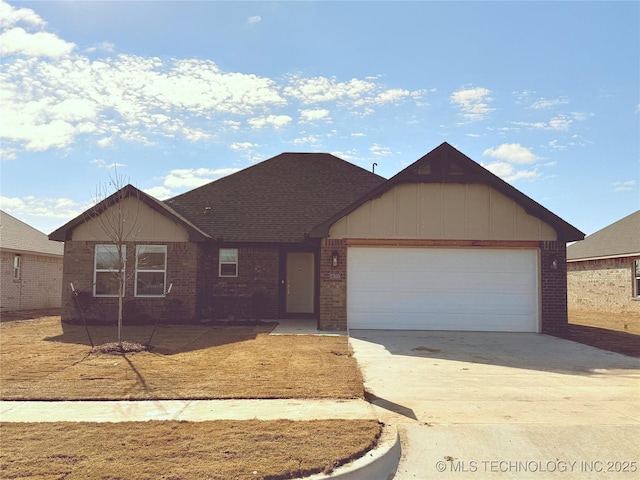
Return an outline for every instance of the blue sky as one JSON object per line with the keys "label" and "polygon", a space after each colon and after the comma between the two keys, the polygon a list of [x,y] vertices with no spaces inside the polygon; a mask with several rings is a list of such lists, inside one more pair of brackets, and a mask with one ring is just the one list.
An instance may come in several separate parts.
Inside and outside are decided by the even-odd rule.
{"label": "blue sky", "polygon": [[90,206],[98,187],[106,185],[115,169],[134,185],[160,199],[166,199],[286,151],[326,151],[368,169],[377,162],[376,172],[389,178],[445,140],[581,230],[589,234],[640,208],[640,2],[144,2],[0,1],[0,176],[0,208],[48,234]]}

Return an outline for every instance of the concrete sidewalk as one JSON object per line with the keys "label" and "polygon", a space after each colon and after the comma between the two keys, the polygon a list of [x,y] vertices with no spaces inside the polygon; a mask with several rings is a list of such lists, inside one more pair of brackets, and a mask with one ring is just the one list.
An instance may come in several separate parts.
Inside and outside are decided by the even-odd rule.
{"label": "concrete sidewalk", "polygon": [[267,420],[289,419],[295,420],[336,419],[377,419],[376,414],[371,404],[363,400],[344,400],[263,399],[259,400],[162,400],[140,401],[0,401],[0,422],[114,422],[160,420],[197,421],[222,420],[246,420],[250,419]]}
{"label": "concrete sidewalk", "polygon": [[[145,401],[0,401],[0,422],[123,422],[161,420],[193,421],[234,420],[278,420],[377,419],[374,407],[364,400],[323,400],[268,399],[264,400],[167,400]],[[376,447],[361,457],[335,470],[330,474],[317,474],[305,478],[309,480],[352,480],[392,478],[401,456],[401,446],[396,427],[386,426]]]}

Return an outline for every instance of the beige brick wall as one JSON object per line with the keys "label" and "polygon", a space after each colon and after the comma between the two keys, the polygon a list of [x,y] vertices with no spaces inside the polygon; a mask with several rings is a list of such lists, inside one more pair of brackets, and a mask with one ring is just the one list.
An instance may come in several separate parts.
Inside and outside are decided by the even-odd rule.
{"label": "beige brick wall", "polygon": [[21,272],[20,279],[13,279],[14,253],[3,251],[1,257],[1,265],[0,310],[5,311],[57,308],[61,306],[63,258],[25,254],[21,254]]}
{"label": "beige brick wall", "polygon": [[568,307],[575,310],[601,312],[628,313],[640,313],[640,299],[633,297],[633,264],[634,258],[619,258],[615,259],[592,260],[568,263],[567,267],[568,295]]}

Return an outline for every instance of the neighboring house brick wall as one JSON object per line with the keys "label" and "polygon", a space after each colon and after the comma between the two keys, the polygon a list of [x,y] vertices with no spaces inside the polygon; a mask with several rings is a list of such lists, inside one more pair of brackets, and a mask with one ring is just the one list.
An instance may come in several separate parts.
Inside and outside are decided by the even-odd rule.
{"label": "neighboring house brick wall", "polygon": [[3,251],[1,257],[1,287],[0,310],[5,311],[57,308],[61,307],[61,297],[63,261],[62,257],[53,257],[24,253],[20,255],[21,269],[20,279],[13,279],[13,271],[15,253]]}
{"label": "neighboring house brick wall", "polygon": [[[280,253],[278,248],[254,246],[250,247],[237,247],[230,245],[221,248],[238,248],[238,277],[219,277],[219,247],[212,248],[210,252],[206,257],[202,266],[202,275],[207,281],[207,288],[202,291],[203,298],[200,303],[204,318],[223,319],[228,318],[245,319],[249,318],[268,319],[277,319],[279,310],[278,306]],[[214,278],[206,279],[207,275]]]}
{"label": "neighboring house brick wall", "polygon": [[[136,243],[127,242],[127,269],[123,313],[124,323],[153,322],[160,317],[161,321],[171,323],[181,323],[193,321],[196,317],[196,296],[197,274],[200,255],[199,244],[182,242],[156,243],[167,246],[167,286],[173,282],[172,292],[165,297],[147,298],[134,296]],[[105,323],[116,323],[117,317],[118,297],[93,297],[94,252],[96,244],[105,244],[109,242],[69,241],[65,243],[65,264],[62,299],[63,308],[62,321],[81,321],[83,316],[88,322]],[[70,289],[70,283],[74,284],[75,289],[80,293],[76,300]]]}
{"label": "neighboring house brick wall", "polygon": [[[321,330],[347,330],[347,248],[345,239],[323,239],[321,243],[320,254],[320,307],[318,327]],[[335,268],[332,264],[333,251],[338,252],[338,264]]]}
{"label": "neighboring house brick wall", "polygon": [[594,260],[576,261],[568,263],[568,304],[570,309],[585,311],[608,313],[631,313],[640,314],[640,299],[633,298],[633,272],[634,260],[640,257],[629,257]]}
{"label": "neighboring house brick wall", "polygon": [[555,333],[564,331],[568,324],[567,304],[566,255],[566,246],[563,242],[553,241],[542,241],[540,245],[541,264],[540,268],[541,284],[541,333]]}

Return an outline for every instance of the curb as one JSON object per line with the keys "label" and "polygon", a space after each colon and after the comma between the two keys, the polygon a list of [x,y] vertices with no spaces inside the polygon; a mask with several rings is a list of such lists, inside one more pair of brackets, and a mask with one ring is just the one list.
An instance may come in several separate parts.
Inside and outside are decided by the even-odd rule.
{"label": "curb", "polygon": [[377,446],[362,457],[351,462],[336,469],[331,474],[316,474],[299,480],[331,480],[335,479],[346,480],[385,480],[393,477],[397,470],[401,455],[401,447],[400,438],[396,426],[392,425],[385,425]]}

